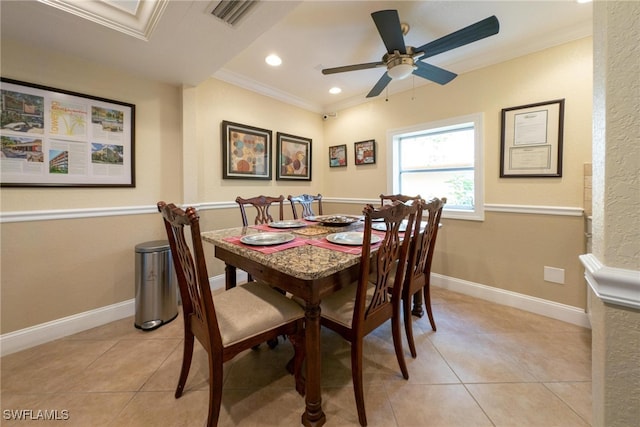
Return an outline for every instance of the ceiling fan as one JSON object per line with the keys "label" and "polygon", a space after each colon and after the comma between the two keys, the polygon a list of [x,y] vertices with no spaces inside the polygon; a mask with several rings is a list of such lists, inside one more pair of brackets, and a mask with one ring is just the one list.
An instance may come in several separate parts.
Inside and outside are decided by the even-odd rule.
{"label": "ceiling fan", "polygon": [[378,96],[393,79],[402,79],[412,74],[435,82],[443,85],[454,79],[457,74],[430,64],[422,62],[422,60],[493,35],[499,33],[499,20],[494,16],[484,19],[473,24],[416,48],[405,45],[404,38],[410,27],[406,24],[401,24],[399,18],[397,10],[382,10],[371,14],[375,24],[387,50],[381,61],[330,68],[321,70],[323,74],[330,74],[381,67],[386,66],[387,70],[378,81],[367,95],[367,98]]}

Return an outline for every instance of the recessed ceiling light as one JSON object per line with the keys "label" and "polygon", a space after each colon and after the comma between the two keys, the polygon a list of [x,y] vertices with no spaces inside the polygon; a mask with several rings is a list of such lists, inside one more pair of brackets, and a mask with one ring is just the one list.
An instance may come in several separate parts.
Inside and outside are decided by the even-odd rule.
{"label": "recessed ceiling light", "polygon": [[341,88],[337,87],[333,87],[328,91],[332,94],[338,94],[342,92]]}
{"label": "recessed ceiling light", "polygon": [[576,0],[578,4],[579,3],[581,4],[585,3],[589,3],[593,0]]}
{"label": "recessed ceiling light", "polygon": [[265,62],[269,65],[274,66],[278,66],[282,64],[282,60],[278,55],[274,54],[270,54],[265,58]]}

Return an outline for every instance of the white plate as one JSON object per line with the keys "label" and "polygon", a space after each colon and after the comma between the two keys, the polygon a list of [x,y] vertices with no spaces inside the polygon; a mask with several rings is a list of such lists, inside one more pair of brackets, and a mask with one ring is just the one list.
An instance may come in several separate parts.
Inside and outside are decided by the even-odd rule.
{"label": "white plate", "polygon": [[[384,221],[384,218],[375,218],[377,219],[372,219],[372,222],[379,222]],[[364,221],[365,219],[364,215],[361,215],[359,218],[360,221]]]}
{"label": "white plate", "polygon": [[277,232],[277,233],[266,232],[264,233],[260,233],[248,235],[243,236],[240,241],[245,244],[259,246],[264,246],[281,244],[286,243],[292,241],[296,237],[292,234],[288,233]]}
{"label": "white plate", "polygon": [[[364,232],[342,232],[328,235],[326,238],[329,242],[345,245],[354,245],[358,246],[363,244]],[[371,237],[371,243],[374,244],[379,242],[383,239],[380,236],[372,234]]]}
{"label": "white plate", "polygon": [[287,229],[288,228],[299,228],[304,227],[307,225],[305,222],[298,220],[285,220],[281,221],[270,222],[268,225],[273,228]]}
{"label": "white plate", "polygon": [[[386,223],[382,222],[383,223],[377,222],[379,223],[372,223],[372,228],[379,231],[386,231]],[[399,230],[401,232],[406,232],[407,222],[406,220],[401,223]],[[421,224],[421,231],[426,226],[426,222],[424,220]]]}

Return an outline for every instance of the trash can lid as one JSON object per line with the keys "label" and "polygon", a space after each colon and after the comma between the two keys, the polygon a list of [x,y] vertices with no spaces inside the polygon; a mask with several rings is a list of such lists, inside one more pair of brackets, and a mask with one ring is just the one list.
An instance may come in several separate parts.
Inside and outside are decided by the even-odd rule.
{"label": "trash can lid", "polygon": [[154,241],[151,241],[138,244],[135,247],[135,252],[139,253],[160,252],[170,250],[170,248],[168,240],[158,240]]}

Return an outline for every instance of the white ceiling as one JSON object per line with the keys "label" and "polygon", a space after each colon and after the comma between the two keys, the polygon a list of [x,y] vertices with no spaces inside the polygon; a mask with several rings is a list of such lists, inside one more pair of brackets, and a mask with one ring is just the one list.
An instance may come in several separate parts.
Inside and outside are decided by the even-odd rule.
{"label": "white ceiling", "polygon": [[[341,107],[363,102],[367,93],[385,71],[381,68],[328,75],[323,75],[320,69],[359,63],[380,61],[386,49],[369,14],[377,10],[397,9],[402,22],[408,23],[411,28],[405,39],[407,45],[417,47],[495,14],[500,22],[500,32],[496,35],[433,57],[425,61],[459,74],[587,36],[592,35],[592,4],[577,4],[574,0],[494,1],[340,1],[320,0],[284,1],[262,0],[233,28],[209,14],[218,1],[170,0],[107,0],[103,1],[69,0],[0,0],[1,36],[45,48],[53,49],[172,84],[197,85],[211,76],[233,83],[316,112],[331,112]],[[392,81],[380,97],[425,84],[434,84],[417,76],[400,81]],[[282,56],[283,64],[277,68],[267,66],[263,60],[270,52]],[[343,91],[338,95],[330,95],[328,89],[338,85]]]}

